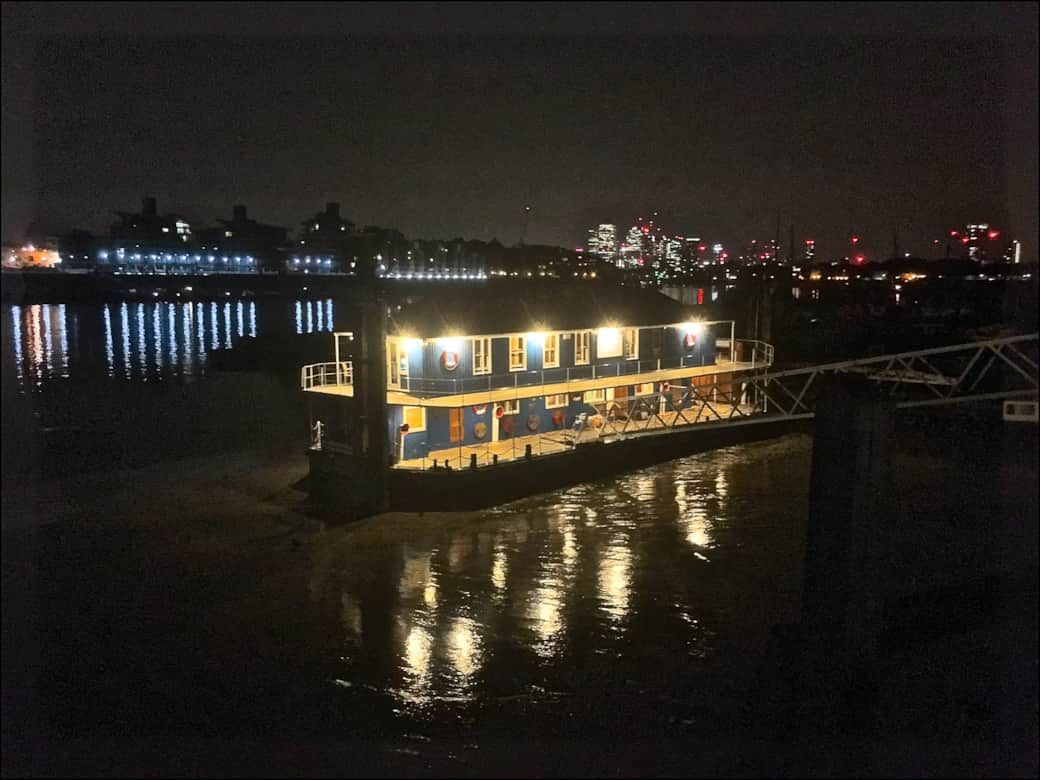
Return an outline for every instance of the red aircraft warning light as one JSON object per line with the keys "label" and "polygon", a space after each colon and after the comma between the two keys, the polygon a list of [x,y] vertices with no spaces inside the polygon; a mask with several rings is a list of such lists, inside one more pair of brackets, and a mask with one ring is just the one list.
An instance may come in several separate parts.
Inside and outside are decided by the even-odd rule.
{"label": "red aircraft warning light", "polygon": [[854,262],[858,265],[865,263],[865,255],[861,254],[857,254],[854,258]]}
{"label": "red aircraft warning light", "polygon": [[858,244],[860,241],[860,237],[857,235],[852,235],[850,238],[850,242],[854,245]]}
{"label": "red aircraft warning light", "polygon": [[993,240],[999,237],[999,231],[995,230],[992,230],[988,231],[987,235],[989,239]]}
{"label": "red aircraft warning light", "polygon": [[955,237],[959,234],[957,230],[952,230],[948,233],[951,237]]}

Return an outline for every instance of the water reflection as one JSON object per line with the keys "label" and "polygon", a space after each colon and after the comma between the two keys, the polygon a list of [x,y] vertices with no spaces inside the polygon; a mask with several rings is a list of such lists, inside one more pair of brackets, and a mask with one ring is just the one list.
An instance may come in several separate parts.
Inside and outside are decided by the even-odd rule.
{"label": "water reflection", "polygon": [[[334,331],[334,301],[328,299],[319,301],[299,301],[269,304],[264,320],[256,302],[243,300],[201,303],[152,301],[97,304],[39,304],[27,306],[11,305],[4,319],[4,371],[14,378],[19,392],[40,390],[49,382],[93,376],[104,376],[142,382],[200,376],[205,370],[209,351],[234,347],[237,338],[260,336],[262,318],[266,323],[280,318],[291,327],[295,315],[296,334]],[[285,330],[274,322],[271,331]]]}
{"label": "water reflection", "polygon": [[[598,483],[533,498],[470,517],[414,518],[411,524],[373,524],[366,532],[349,532],[333,555],[340,582],[332,589],[346,646],[357,655],[343,659],[349,668],[337,675],[386,694],[391,706],[425,720],[441,709],[497,697],[525,697],[534,685],[566,691],[574,683],[575,666],[606,676],[664,673],[644,665],[647,657],[674,659],[676,675],[711,655],[723,620],[741,621],[740,599],[725,601],[725,589],[754,588],[754,597],[761,599],[761,581],[782,548],[771,528],[788,526],[791,476],[781,470],[766,473],[748,452],[779,445],[761,444],[694,456]],[[807,465],[807,445],[782,451],[782,460],[797,469]]]}
{"label": "water reflection", "polygon": [[623,630],[623,621],[629,611],[633,558],[630,539],[624,534],[618,534],[612,538],[601,554],[598,571],[598,592],[601,608],[611,621],[613,630]]}
{"label": "water reflection", "polygon": [[464,617],[457,617],[452,622],[447,632],[447,655],[456,675],[456,683],[461,691],[468,688],[474,675],[479,671],[482,660],[482,642],[478,625],[474,620]]}

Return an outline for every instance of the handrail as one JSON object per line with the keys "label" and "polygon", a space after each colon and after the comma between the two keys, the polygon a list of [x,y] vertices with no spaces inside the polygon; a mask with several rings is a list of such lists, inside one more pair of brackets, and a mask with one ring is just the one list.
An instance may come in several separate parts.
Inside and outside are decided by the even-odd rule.
{"label": "handrail", "polygon": [[[631,377],[666,370],[702,368],[717,365],[721,371],[732,370],[726,363],[704,363],[702,357],[694,358],[682,356],[677,358],[628,359],[595,363],[569,367],[560,367],[458,378],[444,378],[402,377],[400,391],[419,399],[432,397],[489,392],[496,390],[515,389],[601,379]],[[338,365],[334,362],[305,365],[301,370],[301,386],[304,390],[319,387],[353,385],[352,362],[344,361]],[[754,339],[736,339],[730,347],[729,363],[741,362],[751,369],[769,368],[773,363],[773,345]],[[735,360],[738,344],[745,353],[743,361]]]}
{"label": "handrail", "polygon": [[338,363],[333,362],[304,365],[301,369],[301,388],[305,390],[326,386],[353,386],[353,369],[351,361],[342,361]]}
{"label": "handrail", "polygon": [[[498,390],[519,389],[591,380],[633,378],[664,370],[709,368],[716,365],[719,371],[731,371],[733,360],[721,363],[703,363],[701,357],[682,357],[667,359],[656,358],[639,360],[634,359],[595,363],[570,367],[556,367],[539,370],[522,371],[457,378],[429,378],[413,377],[405,388],[403,381],[400,391],[419,399],[443,396],[488,393]],[[750,353],[742,368],[753,369],[767,369],[773,362],[773,347],[765,342],[748,340]]]}

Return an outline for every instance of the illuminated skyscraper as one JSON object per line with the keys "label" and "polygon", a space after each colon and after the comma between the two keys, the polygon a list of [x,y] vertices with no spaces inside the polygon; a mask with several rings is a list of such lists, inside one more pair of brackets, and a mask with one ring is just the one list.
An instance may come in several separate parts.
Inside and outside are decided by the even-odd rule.
{"label": "illuminated skyscraper", "polygon": [[647,235],[649,228],[638,224],[631,227],[627,233],[625,241],[621,248],[619,266],[629,268],[639,267],[643,265],[649,252],[647,251],[648,247]]}
{"label": "illuminated skyscraper", "polygon": [[805,239],[804,260],[807,263],[812,263],[815,255],[815,239]]}
{"label": "illuminated skyscraper", "polygon": [[588,253],[603,261],[613,262],[617,260],[619,248],[617,238],[617,229],[615,225],[603,223],[588,231],[587,249]]}

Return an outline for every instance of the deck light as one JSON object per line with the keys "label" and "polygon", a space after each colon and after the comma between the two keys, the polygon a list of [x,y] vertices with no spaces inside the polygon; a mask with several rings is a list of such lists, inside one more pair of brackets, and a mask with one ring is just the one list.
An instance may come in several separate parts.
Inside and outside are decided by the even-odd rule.
{"label": "deck light", "polygon": [[461,339],[454,337],[446,337],[438,340],[438,345],[442,351],[458,353],[461,348]]}
{"label": "deck light", "polygon": [[603,354],[612,354],[620,352],[620,333],[618,329],[614,328],[601,328],[597,334],[598,351]]}

